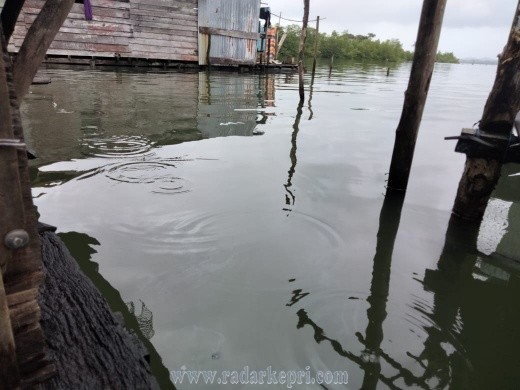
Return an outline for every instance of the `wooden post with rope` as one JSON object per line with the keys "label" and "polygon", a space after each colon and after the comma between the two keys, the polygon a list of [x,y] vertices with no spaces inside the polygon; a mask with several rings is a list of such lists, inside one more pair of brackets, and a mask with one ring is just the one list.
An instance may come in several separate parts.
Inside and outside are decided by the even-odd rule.
{"label": "wooden post with rope", "polygon": [[477,155],[480,153],[467,154],[464,171],[460,181],[456,198],[453,208],[453,213],[463,219],[473,221],[481,221],[489,199],[499,179],[503,161],[501,157],[506,154],[515,118],[520,109],[520,2],[519,0],[507,43],[499,59],[494,85],[486,103],[479,125],[479,133],[487,135],[486,140],[501,139],[507,141],[494,145],[495,152],[492,156]]}

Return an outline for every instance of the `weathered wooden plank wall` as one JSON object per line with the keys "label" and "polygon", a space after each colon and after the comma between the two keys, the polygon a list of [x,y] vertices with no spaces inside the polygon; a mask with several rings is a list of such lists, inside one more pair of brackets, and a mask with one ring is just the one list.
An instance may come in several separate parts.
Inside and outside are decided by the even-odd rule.
{"label": "weathered wooden plank wall", "polygon": [[[198,15],[197,8],[198,0],[91,0],[93,20],[85,20],[83,4],[75,4],[47,53],[53,55],[99,57],[97,58],[110,57],[157,59],[193,62],[198,60],[197,48],[198,42]],[[29,27],[43,6],[45,0],[26,0],[9,46],[9,52],[18,52]]]}

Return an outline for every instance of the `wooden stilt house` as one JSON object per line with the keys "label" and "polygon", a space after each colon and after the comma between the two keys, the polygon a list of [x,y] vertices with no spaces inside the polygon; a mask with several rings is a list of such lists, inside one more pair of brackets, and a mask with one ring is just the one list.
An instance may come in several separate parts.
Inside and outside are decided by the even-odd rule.
{"label": "wooden stilt house", "polygon": [[[260,0],[77,0],[55,39],[47,52],[48,59],[57,62],[78,62],[78,60],[126,61],[137,60],[188,63],[207,65],[209,60],[211,65],[254,65],[256,61],[256,54],[260,8]],[[10,53],[17,53],[30,26],[42,8],[46,0],[26,0],[16,25],[9,47]]]}

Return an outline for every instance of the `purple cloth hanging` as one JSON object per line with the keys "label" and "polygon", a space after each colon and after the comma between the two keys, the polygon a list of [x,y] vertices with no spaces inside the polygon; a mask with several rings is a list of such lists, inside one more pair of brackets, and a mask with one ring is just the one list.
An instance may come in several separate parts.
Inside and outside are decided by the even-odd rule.
{"label": "purple cloth hanging", "polygon": [[90,0],[84,0],[84,12],[86,20],[93,20],[92,5]]}

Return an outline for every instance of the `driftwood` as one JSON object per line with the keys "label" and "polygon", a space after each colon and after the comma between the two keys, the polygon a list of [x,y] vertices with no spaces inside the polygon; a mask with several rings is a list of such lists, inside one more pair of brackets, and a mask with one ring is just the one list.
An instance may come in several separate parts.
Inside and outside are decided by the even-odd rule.
{"label": "driftwood", "polygon": [[59,237],[51,231],[41,232],[42,252],[45,274],[44,282],[40,288],[38,300],[41,310],[41,324],[47,343],[47,356],[53,360],[56,367],[57,375],[34,388],[41,389],[142,389],[158,388],[156,381],[151,375],[146,357],[148,353],[137,337],[126,330],[111,312],[105,300],[86,276],[82,272]]}

